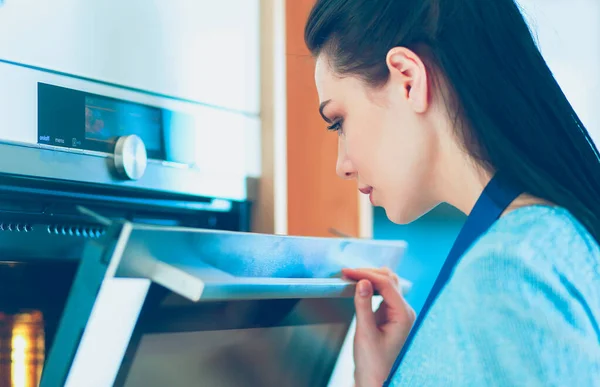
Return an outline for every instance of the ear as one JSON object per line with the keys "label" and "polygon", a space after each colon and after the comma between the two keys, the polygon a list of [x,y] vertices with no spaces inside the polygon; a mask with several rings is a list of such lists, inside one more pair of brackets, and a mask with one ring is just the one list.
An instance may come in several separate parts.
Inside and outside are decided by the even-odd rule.
{"label": "ear", "polygon": [[394,47],[388,53],[386,57],[386,63],[390,72],[390,81],[402,88],[403,97],[408,101],[417,113],[423,113],[429,108],[429,89],[427,69],[419,56],[409,49],[402,47]]}

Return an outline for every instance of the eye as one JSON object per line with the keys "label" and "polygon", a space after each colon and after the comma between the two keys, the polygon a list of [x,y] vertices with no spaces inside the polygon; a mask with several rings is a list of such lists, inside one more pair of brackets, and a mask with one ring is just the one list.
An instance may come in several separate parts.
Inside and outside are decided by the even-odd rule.
{"label": "eye", "polygon": [[338,132],[341,136],[342,132],[342,120],[340,119],[336,121],[326,128],[329,129],[327,130]]}

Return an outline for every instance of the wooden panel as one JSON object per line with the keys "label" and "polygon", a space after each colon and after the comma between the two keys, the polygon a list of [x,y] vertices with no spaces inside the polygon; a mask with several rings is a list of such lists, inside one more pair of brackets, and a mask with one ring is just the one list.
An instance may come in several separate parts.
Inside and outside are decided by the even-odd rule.
{"label": "wooden panel", "polygon": [[288,222],[288,234],[293,235],[318,236],[331,236],[329,229],[333,228],[350,235],[357,236],[359,232],[359,203],[356,183],[338,178],[335,172],[337,153],[337,135],[327,131],[318,111],[319,100],[314,84],[314,62],[305,46],[303,36],[305,22],[314,0],[286,0],[287,131]]}

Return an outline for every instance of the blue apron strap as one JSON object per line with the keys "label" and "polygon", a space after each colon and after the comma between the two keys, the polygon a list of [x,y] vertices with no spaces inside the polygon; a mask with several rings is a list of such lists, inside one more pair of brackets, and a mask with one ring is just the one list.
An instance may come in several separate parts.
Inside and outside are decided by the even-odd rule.
{"label": "blue apron strap", "polygon": [[460,259],[473,243],[491,227],[506,209],[522,192],[516,189],[502,180],[500,174],[496,174],[485,188],[467,219],[454,243],[418,316],[399,355],[393,365],[390,373],[383,386],[388,387],[393,377],[410,346],[428,312],[452,275],[453,271]]}

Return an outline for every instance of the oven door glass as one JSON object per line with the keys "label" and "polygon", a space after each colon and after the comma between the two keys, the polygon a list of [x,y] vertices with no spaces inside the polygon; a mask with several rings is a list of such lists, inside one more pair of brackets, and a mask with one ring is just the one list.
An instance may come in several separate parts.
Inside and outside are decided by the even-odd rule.
{"label": "oven door glass", "polygon": [[172,302],[176,295],[162,296],[160,290],[154,290],[146,302],[114,386],[123,387],[177,387],[200,386],[223,387],[281,387],[312,387],[327,386],[354,313],[352,298],[328,299],[302,299],[212,302],[198,303]]}

